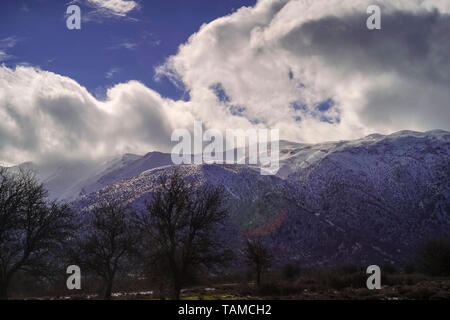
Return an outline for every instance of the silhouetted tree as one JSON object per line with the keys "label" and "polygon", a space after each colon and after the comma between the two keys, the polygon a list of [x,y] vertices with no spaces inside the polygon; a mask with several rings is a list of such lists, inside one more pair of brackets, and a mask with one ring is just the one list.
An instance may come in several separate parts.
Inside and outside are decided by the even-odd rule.
{"label": "silhouetted tree", "polygon": [[245,250],[245,259],[247,264],[254,269],[256,277],[256,284],[260,287],[262,274],[265,272],[268,267],[270,267],[273,256],[269,249],[259,240],[251,240],[247,239],[247,243]]}
{"label": "silhouetted tree", "polygon": [[62,247],[73,231],[72,219],[74,214],[68,205],[55,202],[47,202],[47,192],[32,172],[23,170],[14,171],[10,169],[0,168],[0,299],[7,299],[9,286],[15,274],[19,272],[24,272],[38,277],[47,276],[52,273],[53,262],[50,258],[62,251]]}
{"label": "silhouetted tree", "polygon": [[223,190],[219,187],[206,186],[198,189],[186,183],[176,169],[170,176],[165,175],[161,177],[161,184],[155,192],[140,220],[140,224],[144,232],[149,238],[149,261],[156,271],[163,269],[166,276],[171,283],[172,299],[179,299],[181,288],[185,283],[188,276],[192,271],[202,267],[208,268],[226,263],[232,257],[213,233],[217,225],[221,223],[226,216],[226,212],[223,208]]}
{"label": "silhouetted tree", "polygon": [[450,241],[446,239],[442,238],[436,238],[426,242],[419,248],[418,253],[418,257],[416,263],[418,271],[433,276],[450,276]]}
{"label": "silhouetted tree", "polygon": [[135,247],[139,239],[138,234],[133,227],[132,220],[132,211],[116,200],[111,202],[103,202],[95,206],[88,214],[87,224],[84,231],[80,233],[77,243],[72,250],[72,259],[82,267],[92,271],[104,280],[104,299],[110,299],[111,297],[114,280],[118,273],[125,272],[131,267],[131,259],[135,252]]}

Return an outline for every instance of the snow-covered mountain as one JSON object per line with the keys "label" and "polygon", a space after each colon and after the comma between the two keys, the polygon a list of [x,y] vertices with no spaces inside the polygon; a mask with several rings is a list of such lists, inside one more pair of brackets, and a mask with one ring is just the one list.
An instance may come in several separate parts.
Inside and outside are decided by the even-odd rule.
{"label": "snow-covered mountain", "polygon": [[[221,236],[225,236],[230,244],[239,247],[244,237],[262,237],[274,248],[281,262],[298,262],[304,264],[367,263],[387,264],[392,263],[406,263],[413,255],[418,244],[430,237],[450,233],[450,133],[440,130],[423,133],[404,131],[387,136],[371,135],[360,140],[332,142],[312,145],[280,141],[280,170],[277,176],[261,176],[258,168],[245,165],[182,165],[179,169],[186,179],[197,184],[207,183],[224,186],[230,213],[228,226]],[[158,183],[160,175],[169,173],[173,168],[170,164],[170,158],[167,154],[160,166],[134,165],[141,162],[142,158],[137,158],[102,176],[93,189],[97,188],[97,192],[85,193],[78,201],[79,208],[83,209],[100,200],[109,199],[122,199],[142,209]],[[102,182],[117,181],[100,189]]]}
{"label": "snow-covered mountain", "polygon": [[[405,131],[386,136],[375,134],[358,140],[332,142],[317,144],[303,144],[280,141],[280,169],[277,176],[261,176],[258,168],[246,165],[225,165],[211,164],[178,166],[181,173],[189,181],[198,185],[206,183],[224,186],[231,218],[218,236],[225,237],[230,245],[239,248],[246,237],[261,237],[273,248],[280,263],[297,262],[301,264],[330,265],[339,263],[378,264],[406,264],[413,256],[417,245],[428,238],[439,235],[450,235],[450,132],[438,130],[424,133]],[[158,184],[160,175],[169,173],[174,168],[169,154],[153,152],[144,156],[128,155],[90,166],[79,164],[73,167],[63,167],[41,176],[54,196],[76,200],[76,206],[82,211],[102,199],[123,199],[141,210]]]}
{"label": "snow-covered mountain", "polygon": [[158,152],[151,152],[143,156],[132,154],[126,154],[119,157],[115,157],[102,161],[85,161],[81,160],[73,161],[61,161],[56,163],[41,165],[28,162],[12,168],[23,168],[30,169],[36,173],[40,181],[42,181],[49,192],[49,198],[67,201],[72,201],[84,194],[94,192],[106,186],[116,182],[136,176],[147,170],[172,164],[171,158],[170,154],[165,154]]}

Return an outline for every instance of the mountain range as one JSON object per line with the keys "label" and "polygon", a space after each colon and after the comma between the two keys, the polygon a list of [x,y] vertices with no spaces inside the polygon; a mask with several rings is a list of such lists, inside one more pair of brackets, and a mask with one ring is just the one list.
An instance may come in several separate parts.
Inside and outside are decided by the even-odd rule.
{"label": "mountain range", "polygon": [[216,234],[239,252],[246,238],[260,238],[276,253],[275,258],[278,264],[291,263],[303,265],[327,266],[341,264],[355,264],[404,265],[413,259],[417,248],[423,241],[433,237],[450,235],[450,131],[435,130],[427,132],[402,131],[389,135],[374,134],[358,140],[308,144],[280,141],[280,169],[275,176],[262,176],[256,166],[211,164],[173,166],[169,153],[151,152],[143,156],[128,154],[98,162],[79,161],[46,167],[30,163],[20,165],[34,169],[49,191],[51,197],[73,202],[74,206],[81,212],[99,201],[111,199],[120,199],[141,210],[159,183],[159,176],[170,173],[176,166],[185,179],[194,185],[210,184],[223,186],[229,215],[228,221]]}

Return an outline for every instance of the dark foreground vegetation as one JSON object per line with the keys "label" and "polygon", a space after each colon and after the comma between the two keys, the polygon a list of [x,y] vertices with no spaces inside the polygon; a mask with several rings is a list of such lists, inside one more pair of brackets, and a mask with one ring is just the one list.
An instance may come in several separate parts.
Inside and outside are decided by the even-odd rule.
{"label": "dark foreground vegetation", "polygon": [[[366,267],[350,266],[324,269],[310,268],[297,264],[275,265],[276,255],[262,238],[243,239],[243,251],[235,252],[214,236],[226,219],[227,211],[223,203],[223,189],[209,186],[198,189],[189,184],[175,171],[169,176],[162,176],[159,186],[144,210],[138,211],[116,200],[97,204],[86,212],[76,212],[67,204],[48,201],[46,191],[31,172],[0,170],[0,299],[257,299],[450,299],[450,241],[444,237],[427,241],[418,249],[416,258],[406,267],[381,266],[381,290],[368,290],[366,284],[367,278]],[[66,268],[70,265],[78,265],[82,272],[81,290],[68,290]]]}
{"label": "dark foreground vegetation", "polygon": [[[260,299],[339,300],[345,299],[360,300],[446,300],[450,299],[450,277],[433,277],[418,273],[406,274],[400,271],[385,274],[382,278],[382,290],[368,290],[366,286],[367,276],[362,268],[351,267],[304,271],[294,278],[287,280],[281,272],[267,272],[264,283],[259,286],[253,281],[253,275],[246,272],[237,273],[219,277],[215,276],[199,279],[193,279],[181,290],[180,299],[185,300],[256,300]],[[72,292],[66,289],[64,279],[51,285],[36,286],[34,281],[24,281],[16,282],[11,291],[11,299],[103,299],[104,290],[99,277],[90,277],[83,280],[83,290]],[[170,292],[160,293],[160,288],[146,278],[130,276],[117,278],[114,283],[114,290],[111,298],[123,300],[136,299],[142,300],[171,299]],[[354,268],[360,271],[350,271]]]}

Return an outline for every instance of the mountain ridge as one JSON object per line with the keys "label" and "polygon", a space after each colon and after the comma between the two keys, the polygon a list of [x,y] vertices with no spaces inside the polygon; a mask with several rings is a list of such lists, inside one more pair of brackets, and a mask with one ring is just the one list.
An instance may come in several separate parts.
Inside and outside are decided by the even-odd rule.
{"label": "mountain ridge", "polygon": [[227,226],[219,235],[238,251],[246,237],[260,237],[280,255],[278,263],[299,263],[303,265],[331,265],[347,263],[404,264],[412,259],[418,245],[426,239],[439,235],[450,236],[450,133],[440,130],[423,133],[405,131],[388,136],[374,135],[359,140],[331,142],[312,145],[289,143],[280,143],[280,173],[275,176],[261,176],[256,168],[245,165],[210,164],[173,166],[169,165],[147,169],[135,176],[115,182],[94,192],[81,195],[76,204],[82,212],[99,201],[117,199],[127,202],[139,210],[143,210],[152,193],[158,187],[160,175],[169,174],[176,167],[187,181],[196,186],[207,184],[223,186],[230,217]]}
{"label": "mountain ridge", "polygon": [[[170,153],[150,152],[144,155],[127,154],[98,163],[72,163],[51,168],[39,176],[49,190],[52,197],[70,201],[81,213],[99,201],[112,200],[121,200],[142,211],[159,183],[159,177],[177,168],[186,180],[195,187],[207,184],[222,186],[230,214],[227,224],[217,236],[225,239],[227,243],[238,251],[242,248],[244,239],[250,237],[260,237],[279,254],[278,263],[294,263],[323,266],[347,263],[404,264],[412,259],[417,246],[428,238],[439,235],[450,236],[450,133],[441,129],[425,132],[402,131],[389,135],[373,134],[361,139],[310,144],[280,141],[280,170],[276,176],[262,176],[256,166],[224,164],[172,165]],[[34,163],[26,163],[21,167],[39,169]]]}

